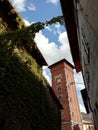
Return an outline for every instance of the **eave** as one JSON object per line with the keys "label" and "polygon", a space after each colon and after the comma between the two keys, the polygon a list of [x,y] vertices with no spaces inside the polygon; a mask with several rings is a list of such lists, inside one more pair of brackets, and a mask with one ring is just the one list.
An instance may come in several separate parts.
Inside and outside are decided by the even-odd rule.
{"label": "eave", "polygon": [[75,16],[75,10],[73,0],[60,0],[61,6],[65,21],[67,31],[69,42],[72,55],[75,66],[75,68],[77,72],[81,71],[81,69],[80,56],[78,43],[77,28]]}
{"label": "eave", "polygon": [[53,64],[49,66],[50,69],[57,65],[58,64],[62,62],[65,62],[67,64],[73,69],[75,68],[72,64],[65,59],[61,59],[63,60],[60,60]]}
{"label": "eave", "polygon": [[42,66],[44,65],[47,66],[47,63],[40,51],[36,45],[34,46],[33,46],[31,54],[36,60],[39,65]]}

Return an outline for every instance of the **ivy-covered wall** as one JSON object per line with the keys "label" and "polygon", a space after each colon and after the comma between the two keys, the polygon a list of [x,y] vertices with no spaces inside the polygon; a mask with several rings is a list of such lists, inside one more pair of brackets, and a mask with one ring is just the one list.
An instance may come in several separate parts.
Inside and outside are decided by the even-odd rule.
{"label": "ivy-covered wall", "polygon": [[[25,36],[25,32],[21,37],[19,33],[20,31],[21,35],[21,30],[13,32],[5,33],[4,34],[5,29],[7,32],[7,26],[4,26],[4,31],[0,31],[2,32],[0,35],[0,130],[60,130],[60,107],[54,97],[51,93],[49,88],[51,87],[49,85],[43,76],[41,66],[37,63],[35,58],[31,55],[32,53],[32,48],[33,48],[35,44],[32,39],[34,34],[33,34],[31,39],[28,38],[28,35]],[[23,37],[26,36],[24,41]]]}
{"label": "ivy-covered wall", "polygon": [[7,25],[2,19],[1,17],[0,20],[0,33],[4,31],[7,31]]}
{"label": "ivy-covered wall", "polygon": [[59,108],[49,92],[48,88],[49,86],[44,78],[42,74],[42,71],[40,67],[36,62],[27,52],[23,50],[19,50],[17,47],[13,50],[12,48],[7,45],[2,45],[4,44],[0,43],[0,92],[0,119],[1,121],[0,130],[2,130],[2,128],[9,130],[20,130],[24,129],[29,130],[29,129],[40,130],[60,130],[60,117]]}

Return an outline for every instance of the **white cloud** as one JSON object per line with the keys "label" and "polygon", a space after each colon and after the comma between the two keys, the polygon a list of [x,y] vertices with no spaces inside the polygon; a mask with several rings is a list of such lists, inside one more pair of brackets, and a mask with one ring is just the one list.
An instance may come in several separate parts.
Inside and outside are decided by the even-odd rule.
{"label": "white cloud", "polygon": [[47,0],[47,3],[57,4],[58,2],[58,0]]}
{"label": "white cloud", "polygon": [[79,104],[80,110],[80,112],[82,112],[86,113],[85,107],[81,104]]}
{"label": "white cloud", "polygon": [[26,10],[25,7],[26,0],[10,0],[15,8],[18,12],[22,12]]}
{"label": "white cloud", "polygon": [[77,73],[75,71],[74,76],[77,89],[79,89],[80,90],[85,88],[83,80],[82,73],[81,72]]}
{"label": "white cloud", "polygon": [[53,42],[49,43],[49,39],[45,37],[42,33],[37,33],[35,39],[36,42],[38,46],[42,53],[49,65],[54,63],[57,59],[59,60],[58,56],[57,56],[59,51],[57,45]]}
{"label": "white cloud", "polygon": [[27,18],[23,19],[23,20],[26,26],[31,26],[29,25],[36,23],[34,21],[30,23],[30,21],[26,20],[29,18]]}
{"label": "white cloud", "polygon": [[55,25],[56,31],[57,29],[56,33],[60,34],[61,32],[61,27],[60,29],[61,25],[61,24],[57,22]]}
{"label": "white cloud", "polygon": [[51,32],[52,30],[49,26],[45,26],[45,30],[46,29]]}
{"label": "white cloud", "polygon": [[29,26],[31,24],[28,20],[24,19],[23,20],[26,26]]}
{"label": "white cloud", "polygon": [[79,103],[80,110],[81,112],[85,112],[86,114],[86,112],[83,101],[82,96],[80,91],[85,88],[83,80],[82,73],[81,72],[77,73],[74,69],[74,76],[76,88],[77,92],[78,100],[80,104]]}
{"label": "white cloud", "polygon": [[56,28],[60,29],[61,24],[57,22],[55,25]]}
{"label": "white cloud", "polygon": [[61,33],[59,36],[59,41],[61,44],[61,45],[59,48],[57,44],[53,42],[49,42],[49,39],[45,37],[42,33],[41,31],[40,33],[36,33],[36,35],[35,40],[39,48],[46,60],[48,64],[49,65],[50,65],[64,58],[68,59],[67,60],[72,62],[71,55],[70,56],[70,51],[68,43],[67,35],[66,32]]}
{"label": "white cloud", "polygon": [[47,66],[43,66],[42,68],[43,70],[43,74],[51,86],[52,86],[51,80],[52,82],[51,78],[51,74],[49,68]]}
{"label": "white cloud", "polygon": [[34,11],[36,10],[36,6],[32,3],[30,3],[30,5],[28,7],[29,10]]}
{"label": "white cloud", "polygon": [[60,32],[59,39],[60,44],[61,42],[60,51],[64,58],[65,57],[70,63],[74,64],[73,63],[70,50],[68,39],[66,30],[65,32],[61,33]]}

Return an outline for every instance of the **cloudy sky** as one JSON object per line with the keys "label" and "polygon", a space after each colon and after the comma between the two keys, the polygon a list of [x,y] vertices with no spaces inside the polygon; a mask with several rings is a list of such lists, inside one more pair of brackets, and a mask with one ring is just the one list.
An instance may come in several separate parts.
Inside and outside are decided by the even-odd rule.
{"label": "cloudy sky", "polygon": [[[50,65],[64,58],[66,58],[69,62],[73,64],[72,58],[71,56],[70,49],[68,41],[67,34],[65,27],[61,25],[58,23],[54,24],[56,25],[50,25],[52,26],[45,27],[45,29],[36,34],[35,40],[39,48],[48,64],[49,65]],[[44,21],[49,20],[52,18],[57,16],[61,16],[62,14],[61,8],[60,5],[59,0],[10,0],[15,8],[20,14],[20,15],[23,19],[27,26],[31,24],[32,23],[41,21],[42,22],[46,22]],[[78,96],[80,108],[81,111],[85,112],[85,111],[82,100],[80,92],[80,90],[84,88],[83,81],[81,74],[82,73],[77,73],[74,71],[75,80],[77,89]],[[49,67],[44,66],[43,69],[43,73],[45,77],[46,77],[50,84],[51,84],[51,77],[50,70],[47,68]],[[82,84],[77,84],[80,83]]]}

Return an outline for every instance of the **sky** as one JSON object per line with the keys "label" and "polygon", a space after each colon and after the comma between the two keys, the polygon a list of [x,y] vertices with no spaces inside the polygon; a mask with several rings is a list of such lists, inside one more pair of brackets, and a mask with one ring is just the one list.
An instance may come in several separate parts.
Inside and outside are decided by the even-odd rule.
{"label": "sky", "polygon": [[[58,61],[64,58],[68,60],[72,65],[73,63],[73,61],[71,56],[70,49],[65,26],[61,25],[58,23],[45,27],[45,29],[40,31],[38,32],[40,33],[36,33],[35,40],[37,44],[38,47],[49,66]],[[62,12],[59,0],[10,0],[12,3],[17,12],[19,12],[20,15],[24,21],[27,26],[28,26],[33,23],[38,22],[44,22],[49,20],[53,18],[53,17],[62,16]],[[80,111],[85,112],[84,106],[83,103],[80,92],[80,90],[84,88],[84,86],[82,76],[80,71],[80,73],[76,73],[74,70],[74,74],[76,85],[80,109]],[[50,71],[47,66],[43,66],[43,73],[46,78],[50,84],[51,86],[51,75]]]}

